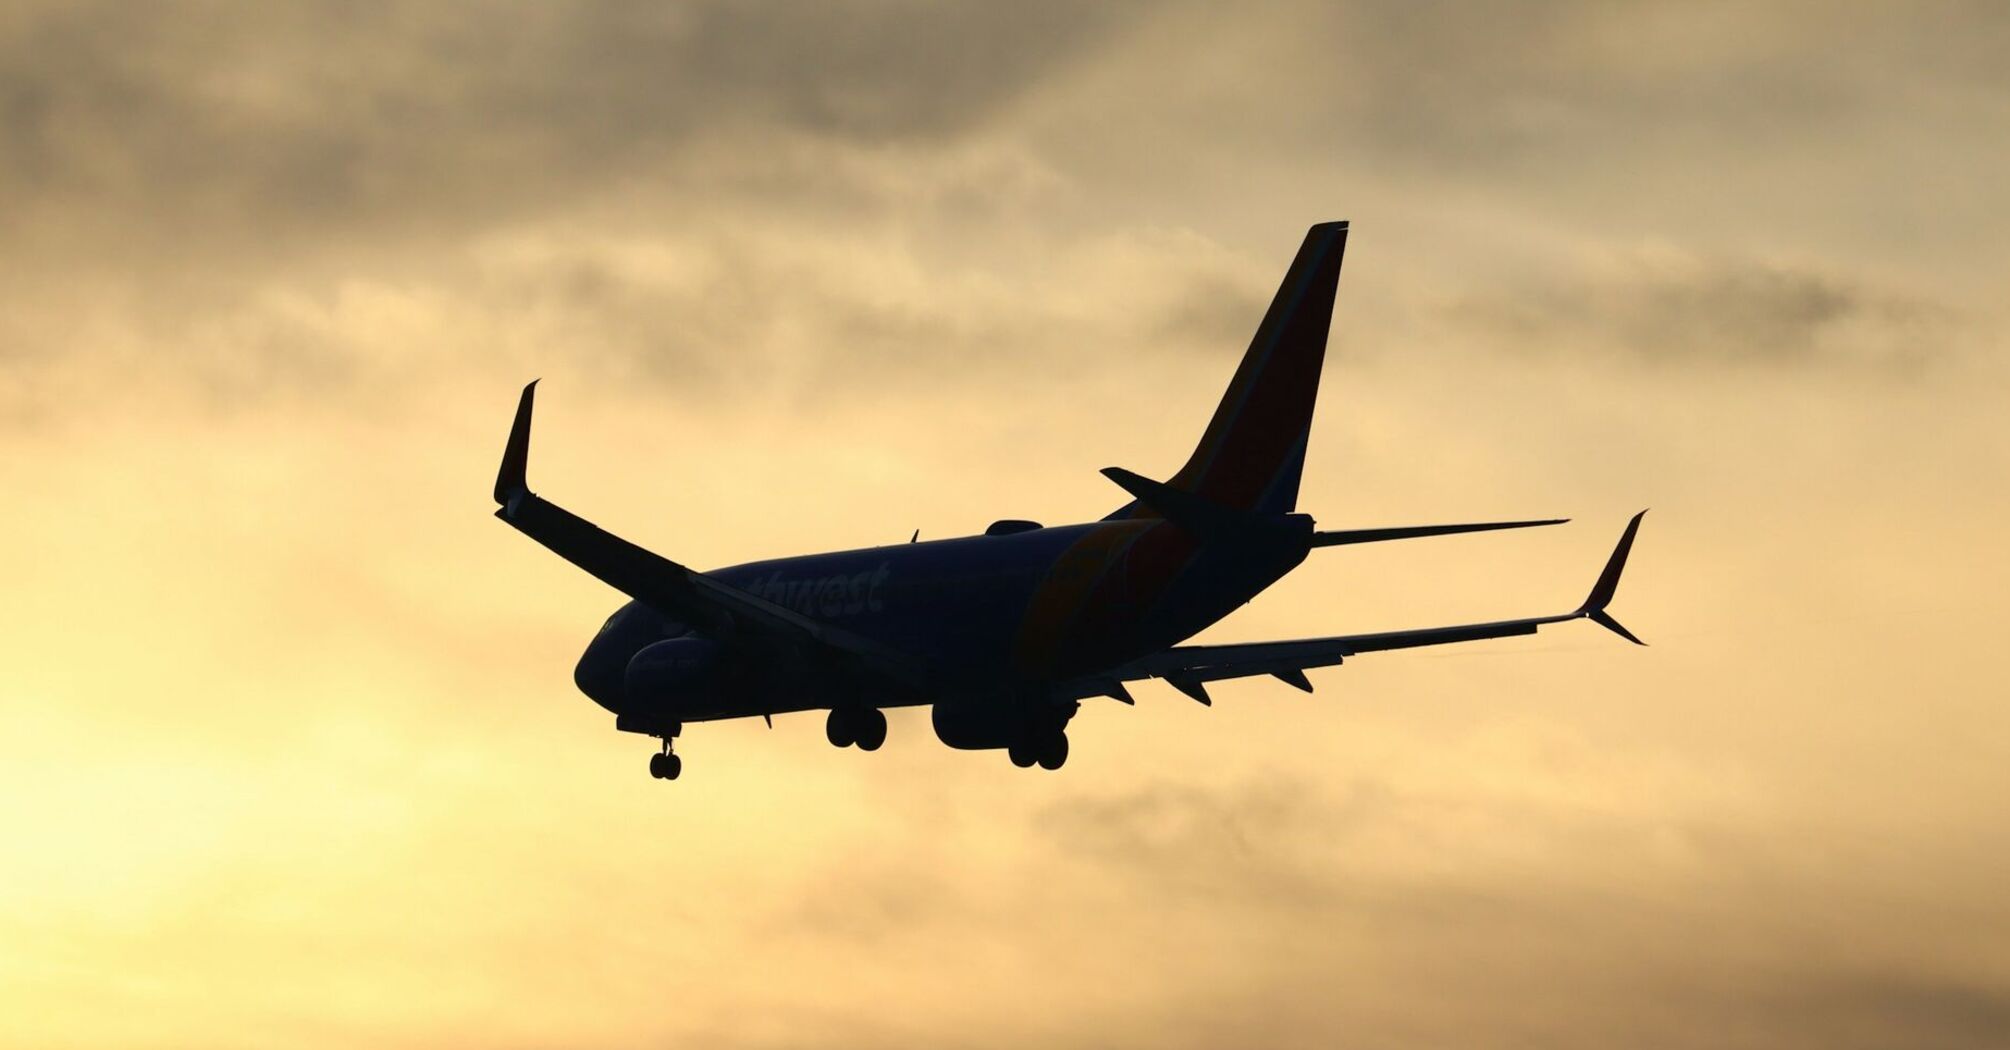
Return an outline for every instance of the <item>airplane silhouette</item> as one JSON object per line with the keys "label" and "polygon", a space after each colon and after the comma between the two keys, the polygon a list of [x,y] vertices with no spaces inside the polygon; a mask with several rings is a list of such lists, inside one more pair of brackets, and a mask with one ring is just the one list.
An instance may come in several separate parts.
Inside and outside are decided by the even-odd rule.
{"label": "airplane silhouette", "polygon": [[952,749],[1005,749],[1016,766],[1059,769],[1069,756],[1068,724],[1084,698],[1105,697],[1132,704],[1125,682],[1158,678],[1201,704],[1211,704],[1207,682],[1268,675],[1310,693],[1307,669],[1333,666],[1362,653],[1533,634],[1540,626],[1583,618],[1644,645],[1606,612],[1645,511],[1632,517],[1584,604],[1562,614],[1420,629],[1240,644],[1178,645],[1252,599],[1320,547],[1557,524],[1561,519],[1323,531],[1295,508],[1348,225],[1333,221],[1311,227],[1201,439],[1182,468],[1163,483],[1113,466],[1102,471],[1132,498],[1100,521],[1053,527],[1017,520],[995,521],[983,535],[775,559],[699,573],[613,535],[530,492],[525,475],[535,380],[523,392],[496,481],[497,517],[630,598],[606,621],[575,667],[577,688],[616,716],[616,729],[662,738],[651,775],[675,780],[683,765],[673,745],[687,723],[823,709],[830,743],[876,751],[887,736],[884,708],[930,705],[935,735]]}

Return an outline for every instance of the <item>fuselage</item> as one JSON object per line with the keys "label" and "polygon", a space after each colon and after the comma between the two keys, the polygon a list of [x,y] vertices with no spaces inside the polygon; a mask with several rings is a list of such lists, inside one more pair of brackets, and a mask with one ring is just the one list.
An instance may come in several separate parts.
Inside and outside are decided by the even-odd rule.
{"label": "fuselage", "polygon": [[[1308,516],[1280,514],[1256,541],[1245,534],[1232,543],[1212,542],[1157,516],[1120,517],[1091,523],[807,555],[746,563],[710,571],[707,575],[769,602],[872,640],[929,665],[939,690],[967,692],[1053,681],[1097,672],[1178,643],[1244,604],[1304,560],[1313,526]],[[829,677],[817,668],[764,667],[721,677],[717,687],[682,700],[678,718],[692,721],[831,706]],[[625,699],[621,675],[640,648],[691,630],[632,602],[617,612],[583,655],[575,678],[581,689],[602,705],[617,711]],[[930,702],[938,697],[874,698],[882,706]]]}

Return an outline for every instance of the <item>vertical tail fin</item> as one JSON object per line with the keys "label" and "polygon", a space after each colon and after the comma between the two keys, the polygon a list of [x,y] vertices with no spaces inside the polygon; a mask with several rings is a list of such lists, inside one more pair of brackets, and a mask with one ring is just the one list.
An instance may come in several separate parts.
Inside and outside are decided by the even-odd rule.
{"label": "vertical tail fin", "polygon": [[1288,513],[1295,508],[1348,228],[1345,221],[1317,224],[1309,230],[1205,432],[1186,464],[1168,484],[1228,508],[1267,513]]}

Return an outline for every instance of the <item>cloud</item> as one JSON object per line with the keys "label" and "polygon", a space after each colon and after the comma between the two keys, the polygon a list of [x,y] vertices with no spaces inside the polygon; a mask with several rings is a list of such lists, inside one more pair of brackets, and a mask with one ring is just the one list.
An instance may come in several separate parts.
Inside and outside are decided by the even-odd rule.
{"label": "cloud", "polygon": [[1788,981],[1764,1000],[1763,1010],[1774,1015],[1770,1022],[1781,1031],[1797,1030],[1809,1045],[1870,1048],[1901,1044],[1926,1050],[1977,1050],[2001,1045],[2004,1033],[2010,1030],[2010,987],[1989,985],[1970,978],[1957,978],[1902,972],[1879,975],[1857,975],[1838,972],[1826,978],[1802,982]]}
{"label": "cloud", "polygon": [[[1526,270],[1521,286],[1491,282],[1470,262],[1503,251],[1497,230],[1431,229],[1531,170],[1542,177],[1526,196],[1596,200],[1612,157],[1661,157],[1626,193],[1658,200],[1657,173],[1695,168],[1647,143],[1711,132],[1817,157],[1828,145],[1779,132],[1877,118],[1880,97],[1810,56],[1801,22],[1770,11],[1631,18],[1568,3],[1510,13],[1439,5],[1286,5],[1237,19],[1201,6],[909,4],[887,0],[796,9],[711,3],[356,8],[331,1],[263,10],[224,3],[19,5],[0,43],[0,214],[17,274],[0,311],[9,372],[0,394],[8,419],[29,420],[50,389],[93,397],[119,383],[224,407],[295,395],[416,388],[467,366],[537,371],[558,364],[607,381],[716,395],[833,389],[911,390],[977,374],[1006,383],[1058,363],[1100,375],[1143,353],[1233,353],[1248,337],[1300,224],[1346,200],[1415,220],[1359,246],[1376,264],[1349,272],[1345,322],[1377,344],[1399,345],[1409,330],[1375,328],[1377,313],[1434,283],[1466,336],[1605,357],[1619,344],[1645,360],[1865,360],[1903,370],[1963,341],[1960,291],[1943,307],[1856,276],[1678,239],[1677,258],[1582,274],[1538,250],[1505,249]],[[1857,64],[1906,64],[1960,23],[1953,10],[1892,27]],[[1921,82],[1935,113],[1960,117],[1979,71],[1967,47]],[[1609,249],[1608,215],[1571,213],[1549,237]],[[1870,8],[1839,21],[1885,25]]]}
{"label": "cloud", "polygon": [[1626,255],[1603,267],[1545,284],[1523,280],[1485,293],[1473,293],[1445,308],[1446,319],[1469,335],[1525,352],[1567,354],[1589,358],[1618,355],[1646,364],[1680,366],[1868,367],[1906,375],[1969,350],[1969,321],[1943,303],[1877,287],[1863,280],[1823,270],[1734,257],[1699,257],[1685,253],[1653,250]]}
{"label": "cloud", "polygon": [[646,176],[690,149],[723,136],[746,145],[777,132],[876,144],[939,140],[971,130],[1020,91],[1118,32],[1137,8],[1046,3],[1014,6],[888,2],[800,7],[645,3],[359,7],[330,1],[268,9],[220,3],[165,4],[136,9],[114,3],[36,5],[14,11],[0,56],[0,192],[13,211],[36,205],[108,212],[106,235],[165,237],[181,245],[315,237],[450,229],[544,208],[568,196],[599,193]]}
{"label": "cloud", "polygon": [[[2001,1026],[2002,831],[1981,799],[2006,798],[1994,634],[2004,615],[2001,376],[2006,25],[1993,5],[1032,4],[260,4],[0,4],[0,471],[7,483],[0,714],[20,761],[0,765],[0,821],[21,859],[0,897],[0,1007],[12,1041],[464,1044],[1658,1046],[1983,1046]],[[913,710],[881,753],[831,752],[811,715],[692,727],[678,785],[641,775],[648,742],[618,735],[567,680],[572,660],[617,596],[490,519],[487,488],[515,389],[548,376],[534,476],[580,513],[692,565],[975,530],[995,516],[1074,520],[1115,504],[1096,466],[1174,464],[1199,430],[1310,220],[1355,219],[1306,508],[1364,524],[1557,510],[1607,522],[1654,502],[1621,612],[1655,647],[1570,632],[1460,655],[1350,660],[1309,700],[1273,681],[1224,686],[1212,710],[1166,692],[1083,711],[1069,768],[1051,777],[938,746]],[[1591,525],[1319,557],[1217,629],[1222,641],[1567,608],[1612,536]]]}
{"label": "cloud", "polygon": [[[979,378],[1008,386],[1036,386],[1061,362],[1087,376],[1111,376],[1137,362],[1185,358],[1231,362],[1260,320],[1267,288],[1285,259],[1253,259],[1176,230],[1104,234],[988,259],[959,237],[889,236],[863,219],[806,234],[794,218],[761,215],[729,203],[703,218],[637,219],[620,228],[600,216],[520,222],[468,237],[455,252],[339,273],[312,266],[189,280],[171,273],[142,288],[98,274],[52,281],[45,297],[19,296],[0,316],[0,329],[21,382],[13,417],[27,420],[38,392],[66,385],[103,399],[95,385],[109,374],[111,389],[141,387],[163,404],[188,396],[216,411],[300,400],[425,400],[471,365],[510,375],[567,373],[610,387],[644,383],[665,398],[714,402],[774,395],[812,397],[821,391],[882,398]],[[902,172],[904,192],[952,193],[1010,158],[959,158]],[[859,173],[863,193],[895,192],[871,181],[885,169]]]}

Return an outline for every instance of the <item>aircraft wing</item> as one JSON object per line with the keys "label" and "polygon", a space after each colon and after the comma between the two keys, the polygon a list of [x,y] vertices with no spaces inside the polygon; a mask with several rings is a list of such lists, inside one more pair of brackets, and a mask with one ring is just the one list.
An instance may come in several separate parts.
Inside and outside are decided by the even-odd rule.
{"label": "aircraft wing", "polygon": [[1211,704],[1205,682],[1268,674],[1309,693],[1312,688],[1304,670],[1337,665],[1357,654],[1533,634],[1543,625],[1588,618],[1637,644],[1645,644],[1604,611],[1612,598],[1645,511],[1632,518],[1585,603],[1569,613],[1500,621],[1385,632],[1266,642],[1174,647],[1071,684],[1076,697],[1105,695],[1127,700],[1121,682],[1160,678],[1202,704]]}
{"label": "aircraft wing", "polygon": [[922,684],[928,670],[916,660],[872,640],[780,606],[663,557],[612,534],[529,491],[526,479],[529,434],[536,381],[524,389],[496,482],[497,517],[591,575],[670,618],[732,634],[750,632],[802,648],[819,648],[911,685]]}

